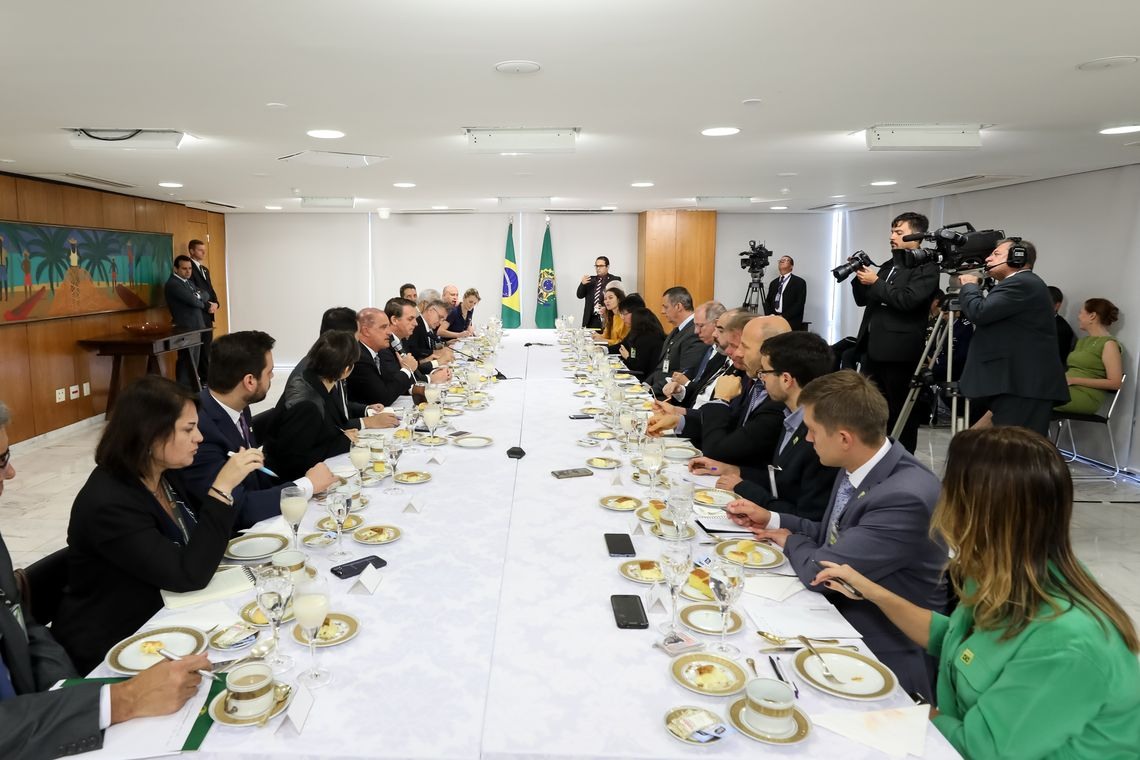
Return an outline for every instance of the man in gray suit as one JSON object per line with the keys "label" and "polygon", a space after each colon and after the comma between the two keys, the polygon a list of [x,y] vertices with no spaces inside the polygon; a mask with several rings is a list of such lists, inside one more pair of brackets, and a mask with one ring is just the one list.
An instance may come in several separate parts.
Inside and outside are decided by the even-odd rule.
{"label": "man in gray suit", "polygon": [[966,398],[983,400],[990,409],[983,424],[1000,426],[1024,426],[1047,437],[1052,407],[1070,398],[1064,368],[1058,357],[1056,323],[1051,296],[1046,285],[1032,270],[1037,258],[1036,246],[1017,237],[1002,240],[986,260],[987,272],[998,282],[984,298],[976,275],[961,275],[960,303],[962,315],[976,326],[959,386]]}
{"label": "man in gray suit", "polygon": [[[195,670],[210,667],[206,655],[187,657],[178,662],[163,662],[126,681],[109,686],[91,682],[48,692],[56,681],[77,676],[65,651],[53,640],[48,629],[34,622],[21,600],[8,550],[0,535],[0,759],[13,760],[48,758],[77,754],[102,747],[104,730],[110,725],[139,717],[169,714],[177,710],[197,692],[201,678]],[[0,401],[0,496],[6,481],[15,477],[6,427],[10,418],[8,408]]]}
{"label": "man in gray suit", "polygon": [[[209,295],[198,288],[192,280],[194,264],[189,256],[181,255],[175,258],[173,271],[164,286],[164,292],[174,327],[185,329],[203,328],[207,326],[207,315],[213,315],[217,309],[217,304],[209,300]],[[196,392],[201,389],[198,367],[201,345],[196,345],[178,351],[176,363],[176,380],[182,385]]]}
{"label": "man in gray suit", "polygon": [[801,391],[799,401],[804,410],[804,421],[822,466],[840,468],[822,521],[773,512],[744,499],[727,505],[732,520],[782,547],[793,570],[810,589],[825,594],[862,636],[868,647],[894,672],[905,691],[931,697],[932,668],[928,668],[925,653],[875,607],[811,584],[825,560],[851,564],[900,596],[929,609],[944,610],[947,601],[943,573],[948,557],[946,548],[935,543],[929,535],[929,521],[940,491],[939,479],[900,445],[885,436],[888,414],[887,402],[871,381],[848,369],[812,380]]}
{"label": "man in gray suit", "polygon": [[659,396],[676,371],[690,377],[694,376],[707,349],[697,335],[694,322],[694,306],[692,297],[688,290],[681,286],[674,286],[663,292],[661,313],[674,328],[666,338],[655,368],[645,379]]}

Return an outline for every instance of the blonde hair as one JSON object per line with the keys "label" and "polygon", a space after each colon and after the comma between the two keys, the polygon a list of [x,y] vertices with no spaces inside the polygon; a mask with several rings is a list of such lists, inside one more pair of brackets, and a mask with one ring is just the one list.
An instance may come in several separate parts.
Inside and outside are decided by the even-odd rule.
{"label": "blonde hair", "polygon": [[[931,519],[931,535],[941,535],[954,552],[948,568],[951,581],[962,603],[974,607],[974,622],[979,630],[1002,630],[999,641],[1014,637],[1035,620],[1052,618],[1062,613],[1061,599],[1094,615],[1107,633],[1109,624],[1117,630],[1132,653],[1140,652],[1140,640],[1129,616],[1077,561],[1070,539],[1073,488],[1070,472],[1054,446],[1041,435],[1017,426],[963,431],[951,439],[941,496]],[[1042,615],[1045,607],[1053,612]]]}

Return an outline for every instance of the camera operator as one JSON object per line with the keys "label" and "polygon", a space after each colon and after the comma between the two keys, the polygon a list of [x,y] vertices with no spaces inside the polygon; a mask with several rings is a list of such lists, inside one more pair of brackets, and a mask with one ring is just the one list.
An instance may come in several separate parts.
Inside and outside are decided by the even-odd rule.
{"label": "camera operator", "polygon": [[[874,381],[887,400],[889,413],[888,430],[893,427],[905,403],[913,376],[923,352],[931,299],[938,288],[939,270],[937,264],[929,262],[913,268],[902,267],[891,260],[882,265],[877,272],[865,266],[856,271],[852,287],[855,304],[866,307],[857,338],[856,352],[863,356],[862,372]],[[904,241],[902,237],[928,232],[928,218],[912,211],[896,216],[891,225],[890,244],[892,249],[918,249],[921,241]],[[916,447],[919,416],[911,414],[899,437],[899,442],[912,454]]]}
{"label": "camera operator", "polygon": [[961,314],[976,325],[959,388],[966,397],[987,402],[992,421],[982,420],[978,426],[1023,426],[1047,436],[1052,406],[1069,398],[1064,368],[1058,359],[1056,327],[1051,296],[1045,284],[1032,270],[1037,258],[1035,245],[1017,237],[1002,239],[986,260],[987,274],[998,282],[984,298],[976,275],[964,274],[959,277],[962,287],[959,295]]}

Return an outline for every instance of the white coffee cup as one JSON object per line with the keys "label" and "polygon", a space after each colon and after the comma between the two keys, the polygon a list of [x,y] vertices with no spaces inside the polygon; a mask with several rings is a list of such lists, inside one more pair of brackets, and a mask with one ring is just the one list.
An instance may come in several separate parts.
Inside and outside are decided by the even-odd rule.
{"label": "white coffee cup", "polygon": [[287,570],[291,573],[294,583],[298,583],[305,578],[307,556],[303,552],[296,550],[286,550],[274,554],[271,559],[271,563],[273,567],[280,568]]}
{"label": "white coffee cup", "polygon": [[756,678],[749,681],[746,686],[746,700],[743,715],[744,721],[757,732],[771,736],[786,736],[795,730],[793,689],[784,682],[773,679]]}
{"label": "white coffee cup", "polygon": [[255,662],[240,665],[229,672],[226,678],[227,693],[224,704],[225,713],[237,719],[249,719],[258,717],[270,710],[276,701],[275,686],[270,666]]}

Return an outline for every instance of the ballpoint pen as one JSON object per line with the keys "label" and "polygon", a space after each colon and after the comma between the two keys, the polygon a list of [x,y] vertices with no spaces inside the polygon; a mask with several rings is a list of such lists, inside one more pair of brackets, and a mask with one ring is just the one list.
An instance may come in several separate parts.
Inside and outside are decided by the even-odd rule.
{"label": "ballpoint pen", "polygon": [[798,686],[783,673],[779,659],[771,655],[769,655],[770,662],[779,679],[790,686],[792,688],[794,696],[798,699],[800,695],[799,693]]}
{"label": "ballpoint pen", "polygon": [[[159,654],[166,659],[170,661],[181,661],[183,658],[165,649],[160,649]],[[222,680],[214,673],[206,670],[199,669],[196,672],[203,677],[209,678],[216,681]]]}
{"label": "ballpoint pen", "polygon": [[[279,476],[275,473],[264,466],[260,466],[255,469],[277,479]],[[227,457],[233,457],[238,452],[234,452],[230,451],[232,452],[227,452]]]}

